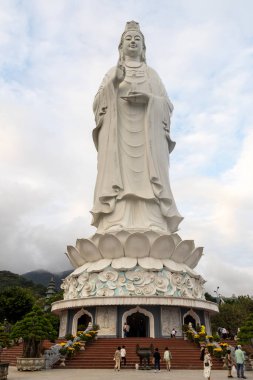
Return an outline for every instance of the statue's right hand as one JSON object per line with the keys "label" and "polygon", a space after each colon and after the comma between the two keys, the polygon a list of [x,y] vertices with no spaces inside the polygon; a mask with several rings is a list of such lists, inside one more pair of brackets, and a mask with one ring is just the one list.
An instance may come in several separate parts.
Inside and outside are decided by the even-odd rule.
{"label": "statue's right hand", "polygon": [[124,79],[125,77],[125,67],[119,62],[117,65],[115,72],[115,75],[113,80],[114,84],[118,86]]}

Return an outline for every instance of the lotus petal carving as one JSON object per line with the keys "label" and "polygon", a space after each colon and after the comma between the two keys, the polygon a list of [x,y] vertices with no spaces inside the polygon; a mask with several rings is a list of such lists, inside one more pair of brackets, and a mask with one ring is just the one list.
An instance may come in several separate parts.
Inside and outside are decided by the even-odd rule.
{"label": "lotus petal carving", "polygon": [[203,254],[203,247],[199,247],[195,249],[194,249],[190,256],[187,257],[185,261],[185,264],[189,266],[191,268],[195,268],[197,265],[199,261]]}
{"label": "lotus petal carving", "polygon": [[157,238],[153,243],[151,250],[150,256],[156,258],[165,259],[169,259],[172,255],[175,249],[175,243],[172,237],[168,235],[164,235]]}
{"label": "lotus petal carving", "polygon": [[166,260],[162,260],[163,263],[166,268],[173,272],[182,272],[182,268],[180,264],[175,262],[174,261],[169,259],[164,259]]}
{"label": "lotus petal carving", "polygon": [[146,231],[145,234],[148,238],[151,245],[152,247],[153,242],[161,235],[159,234],[155,231]]}
{"label": "lotus petal carving", "polygon": [[[155,260],[142,260],[138,263],[145,269],[154,270],[160,270],[161,264],[158,260],[162,260],[164,266],[168,265],[170,269],[177,270],[176,263],[186,264],[184,270],[196,277],[196,273],[191,271],[198,263],[203,253],[203,247],[195,248],[193,240],[182,240],[178,234],[163,234],[152,230],[140,232],[131,232],[122,230],[122,231],[106,233],[105,235],[95,233],[90,239],[77,239],[76,248],[69,246],[66,253],[72,265],[77,268],[87,262],[90,263],[105,259],[112,260],[112,267],[118,270],[127,270],[133,268],[137,263],[137,259],[151,258]],[[99,271],[99,266],[94,268],[89,271]],[[104,266],[105,261],[98,264]]]}
{"label": "lotus petal carving", "polygon": [[197,278],[201,277],[192,269],[184,263],[179,264],[181,265],[183,271],[187,272],[190,276]]}
{"label": "lotus petal carving", "polygon": [[129,232],[125,231],[120,231],[116,233],[116,236],[122,243],[124,245],[126,240],[130,234]]}
{"label": "lotus petal carving", "polygon": [[148,238],[143,234],[138,232],[130,235],[127,239],[125,243],[125,256],[129,257],[133,257],[136,258],[149,256],[150,245],[149,242]]}
{"label": "lotus petal carving", "polygon": [[87,239],[78,239],[76,244],[77,248],[80,253],[81,256],[87,261],[96,261],[103,258],[102,257],[101,254],[100,254],[98,249],[94,243],[91,240]]}
{"label": "lotus petal carving", "polygon": [[91,263],[87,270],[88,273],[97,272],[98,272],[105,269],[106,268],[111,264],[112,259],[102,259]]}
{"label": "lotus petal carving", "polygon": [[174,252],[171,257],[171,259],[175,261],[175,262],[182,263],[188,258],[195,247],[194,245],[194,241],[192,240],[183,240],[185,241],[181,241],[176,247]]}
{"label": "lotus petal carving", "polygon": [[66,254],[74,268],[77,268],[81,266],[85,263],[85,261],[81,256],[77,249],[75,247],[71,246],[67,246],[67,250]]}
{"label": "lotus petal carving", "polygon": [[104,258],[112,258],[112,257],[116,258],[123,257],[124,255],[123,246],[118,238],[111,234],[105,234],[105,235],[101,237],[99,243],[98,247],[101,253]]}
{"label": "lotus petal carving", "polygon": [[72,275],[75,276],[76,276],[82,273],[88,269],[92,264],[93,263],[87,262],[86,263],[74,270],[76,271],[72,272]]}
{"label": "lotus petal carving", "polygon": [[163,268],[163,264],[161,260],[160,259],[156,259],[152,257],[146,257],[142,258],[138,258],[138,264],[143,268],[148,270],[152,270],[157,271],[162,269]]}
{"label": "lotus petal carving", "polygon": [[134,268],[137,264],[137,259],[135,258],[125,257],[124,257],[117,259],[113,259],[111,264],[112,268],[120,270],[126,270]]}
{"label": "lotus petal carving", "polygon": [[174,241],[176,246],[182,241],[181,237],[177,234],[175,233],[170,236],[172,237]]}

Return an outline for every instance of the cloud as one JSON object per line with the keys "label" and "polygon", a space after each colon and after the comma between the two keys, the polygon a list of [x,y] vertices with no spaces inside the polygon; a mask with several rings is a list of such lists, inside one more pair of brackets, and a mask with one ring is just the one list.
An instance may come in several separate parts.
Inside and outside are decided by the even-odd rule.
{"label": "cloud", "polygon": [[[179,235],[205,247],[205,255],[197,268],[208,281],[207,286],[210,292],[219,285],[222,293],[248,293],[252,282],[249,269],[252,265],[252,176],[250,168],[253,161],[252,152],[252,109],[253,85],[252,66],[253,50],[251,45],[253,30],[251,19],[253,4],[246,0],[239,9],[237,1],[180,1],[175,2],[162,0],[158,2],[131,1],[77,1],[72,4],[63,0],[46,1],[39,0],[35,2],[1,2],[0,9],[0,191],[1,223],[0,227],[1,267],[20,273],[39,268],[63,270],[69,265],[63,255],[67,245],[75,243],[76,238],[91,236],[95,229],[89,225],[96,175],[96,154],[91,135],[94,124],[92,109],[93,98],[106,71],[118,61],[118,42],[127,20],[138,20],[146,38],[148,63],[159,73],[175,107],[171,128],[172,137],[177,141],[176,149],[171,156],[170,173],[172,188],[178,206],[184,218]],[[239,278],[247,279],[243,284]]]}

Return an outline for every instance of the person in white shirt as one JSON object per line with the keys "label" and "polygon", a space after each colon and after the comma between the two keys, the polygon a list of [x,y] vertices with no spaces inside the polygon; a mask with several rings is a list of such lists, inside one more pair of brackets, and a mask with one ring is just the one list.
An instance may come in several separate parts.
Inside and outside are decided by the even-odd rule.
{"label": "person in white shirt", "polygon": [[124,344],[121,349],[121,362],[125,367],[126,365],[126,350]]}

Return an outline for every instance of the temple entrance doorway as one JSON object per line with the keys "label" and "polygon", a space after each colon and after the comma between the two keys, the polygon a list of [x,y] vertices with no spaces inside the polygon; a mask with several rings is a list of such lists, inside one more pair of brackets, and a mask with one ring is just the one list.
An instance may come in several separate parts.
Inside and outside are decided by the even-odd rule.
{"label": "temple entrance doorway", "polygon": [[89,315],[85,314],[84,314],[78,319],[77,326],[77,331],[85,331],[83,330],[87,329],[89,322],[91,322],[91,317]]}
{"label": "temple entrance doorway", "polygon": [[193,328],[194,328],[195,331],[196,329],[196,321],[191,315],[187,315],[184,319],[184,324],[189,325],[189,323],[191,323]]}
{"label": "temple entrance doorway", "polygon": [[148,337],[149,335],[149,317],[140,312],[137,311],[127,317],[127,323],[130,327],[129,333],[129,337]]}

